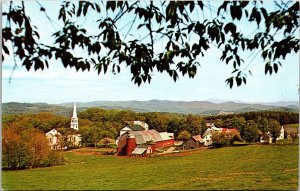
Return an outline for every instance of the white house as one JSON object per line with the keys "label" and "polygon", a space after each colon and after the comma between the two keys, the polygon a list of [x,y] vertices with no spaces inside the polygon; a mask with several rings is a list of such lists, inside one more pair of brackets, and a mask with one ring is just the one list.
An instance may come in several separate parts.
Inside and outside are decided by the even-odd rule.
{"label": "white house", "polygon": [[61,149],[60,138],[61,140],[61,135],[56,129],[52,129],[52,130],[46,133],[46,136],[49,141],[50,148],[54,150]]}
{"label": "white house", "polygon": [[275,140],[280,140],[284,139],[284,127],[282,126],[279,137]]}
{"label": "white house", "polygon": [[[70,128],[63,129],[65,128],[59,128],[53,129],[46,133],[46,136],[49,142],[49,144],[50,148],[55,150],[58,149],[62,149],[67,148],[63,146],[62,143],[67,141],[69,146],[81,146],[81,136],[78,131],[79,129],[78,118],[77,116],[76,105],[74,102],[73,114],[71,118],[70,127]],[[66,136],[63,136],[63,134],[66,134]]]}
{"label": "white house", "polygon": [[[280,140],[284,139],[284,127],[282,126],[281,128],[279,137],[276,138],[276,142],[278,140]],[[271,143],[273,142],[273,139],[270,133],[271,132],[267,132],[267,134],[269,138],[268,142]],[[267,141],[262,138],[264,137],[260,137],[260,142],[265,142]]]}
{"label": "white house", "polygon": [[212,144],[212,140],[211,137],[214,130],[212,128],[208,128],[205,132],[203,136],[204,145],[207,146],[211,145]]}

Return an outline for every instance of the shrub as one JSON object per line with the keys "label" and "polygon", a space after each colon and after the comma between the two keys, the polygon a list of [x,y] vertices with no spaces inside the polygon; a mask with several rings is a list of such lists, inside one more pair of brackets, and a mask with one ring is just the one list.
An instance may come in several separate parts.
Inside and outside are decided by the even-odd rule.
{"label": "shrub", "polygon": [[35,167],[51,166],[62,163],[62,157],[50,150],[47,139],[43,133],[41,133],[35,129],[29,129],[23,130],[11,128],[3,129],[3,134],[2,143],[3,149],[2,156],[3,164],[2,168],[5,169],[13,169],[11,170]]}
{"label": "shrub", "polygon": [[178,136],[178,140],[184,140],[182,141],[188,140],[191,136],[191,135],[188,131],[184,130],[185,131],[181,131]]}
{"label": "shrub", "polygon": [[229,145],[230,143],[230,138],[229,140],[225,133],[213,132],[211,139],[212,139],[213,145],[213,146],[218,148],[219,147],[226,145]]}
{"label": "shrub", "polygon": [[59,165],[63,164],[64,160],[64,158],[62,154],[62,151],[58,151],[52,150],[52,152],[51,150],[46,164],[44,165],[49,166]]}

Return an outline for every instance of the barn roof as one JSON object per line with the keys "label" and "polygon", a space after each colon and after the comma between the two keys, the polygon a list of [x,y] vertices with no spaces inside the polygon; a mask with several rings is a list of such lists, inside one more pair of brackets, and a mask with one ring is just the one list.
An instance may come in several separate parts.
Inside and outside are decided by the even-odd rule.
{"label": "barn roof", "polygon": [[144,153],[147,149],[148,148],[137,148],[139,147],[135,148],[135,150],[131,153],[133,154],[140,155]]}
{"label": "barn roof", "polygon": [[131,129],[127,126],[123,128],[122,127],[121,131],[130,131]]}
{"label": "barn roof", "polygon": [[172,135],[170,133],[164,132],[163,132],[159,133],[159,134],[164,142],[164,140],[169,140],[173,139]]}
{"label": "barn roof", "polygon": [[128,125],[129,128],[133,131],[141,131],[145,130],[142,126],[138,125]]}
{"label": "barn roof", "polygon": [[162,141],[162,139],[160,135],[157,131],[152,129],[153,130],[136,131],[131,131],[129,132],[135,136],[136,143],[139,144],[146,144],[151,141],[155,142]]}

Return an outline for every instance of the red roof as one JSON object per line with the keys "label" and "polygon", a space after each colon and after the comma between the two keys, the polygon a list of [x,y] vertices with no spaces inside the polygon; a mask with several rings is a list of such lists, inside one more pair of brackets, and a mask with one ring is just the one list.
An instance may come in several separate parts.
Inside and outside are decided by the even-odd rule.
{"label": "red roof", "polygon": [[201,138],[201,135],[196,135],[194,136],[191,137],[196,141],[201,142],[204,140]]}
{"label": "red roof", "polygon": [[226,133],[225,134],[229,133],[233,133],[234,134],[239,133],[236,128],[222,128],[222,133]]}

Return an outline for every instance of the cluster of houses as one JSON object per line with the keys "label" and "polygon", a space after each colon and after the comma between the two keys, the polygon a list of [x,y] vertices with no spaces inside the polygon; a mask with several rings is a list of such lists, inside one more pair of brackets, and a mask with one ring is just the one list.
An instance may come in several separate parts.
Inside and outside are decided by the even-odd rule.
{"label": "cluster of houses", "polygon": [[183,147],[186,148],[196,148],[204,146],[209,146],[213,144],[212,137],[213,134],[216,133],[222,133],[228,136],[233,136],[234,134],[239,135],[240,133],[234,128],[219,128],[215,127],[214,123],[210,121],[206,123],[207,129],[204,133],[202,138],[201,135],[196,135],[191,137],[186,141],[183,143]]}
{"label": "cluster of houses", "polygon": [[[186,148],[198,148],[204,146],[209,146],[213,144],[212,137],[213,134],[216,133],[222,133],[226,135],[227,136],[240,135],[240,132],[235,128],[217,128],[214,123],[214,122],[210,120],[206,122],[207,129],[203,135],[203,137],[200,135],[191,136],[188,140],[183,143],[183,147]],[[285,131],[283,126],[282,126],[279,137],[277,138],[276,139],[276,140],[280,140],[284,139],[285,134],[284,136]],[[260,142],[267,142],[272,143],[273,140],[270,133],[268,131],[269,140],[264,140],[263,137],[260,137]]]}
{"label": "cluster of houses", "polygon": [[[128,125],[120,130],[119,136],[116,138],[117,152],[118,156],[145,156],[154,153],[163,148],[167,147],[174,146],[174,133],[164,132],[158,132],[154,129],[149,130],[149,126],[145,122],[137,121],[128,122]],[[53,129],[46,133],[50,148],[55,150],[60,149],[65,149],[67,145],[62,144],[62,140],[67,141],[70,146],[76,147],[81,146],[81,136],[79,132],[79,127],[77,113],[76,109],[76,105],[74,102],[73,113],[71,119],[70,128],[64,129],[64,130],[57,128],[58,129]],[[207,121],[206,125],[207,129],[203,135],[196,135],[191,137],[183,143],[183,148],[198,148],[204,146],[209,146],[213,144],[212,139],[212,135],[215,133],[222,133],[226,135],[226,136],[239,135],[238,129],[232,128],[218,128],[215,126],[213,121]],[[284,139],[284,128],[282,127],[280,134],[277,140]],[[271,143],[272,141],[271,136],[269,140],[264,140],[261,138],[261,142],[269,141]],[[62,131],[66,131],[62,136]]]}

